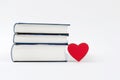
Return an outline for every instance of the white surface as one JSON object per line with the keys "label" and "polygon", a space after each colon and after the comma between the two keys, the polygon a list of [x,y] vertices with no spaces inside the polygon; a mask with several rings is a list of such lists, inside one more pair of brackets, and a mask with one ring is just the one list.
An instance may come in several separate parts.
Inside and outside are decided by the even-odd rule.
{"label": "white surface", "polygon": [[[120,62],[119,64],[120,58],[119,59],[120,53],[120,36],[119,38],[120,30],[120,1],[118,0],[1,0],[0,3],[0,31],[1,35],[0,44],[0,80],[4,79],[5,80],[11,79],[14,80],[34,80],[32,79],[38,80],[42,79],[47,80],[74,80],[120,80]],[[86,57],[79,63],[70,62],[68,63],[15,63],[11,62],[10,51],[12,45],[13,31],[13,26],[15,22],[36,22],[69,23],[71,24],[70,31],[69,43],[73,42],[78,43],[85,42],[89,44],[90,48],[90,49]]]}
{"label": "white surface", "polygon": [[70,36],[66,36],[62,35],[64,36],[58,35],[28,35],[30,34],[26,35],[18,35],[16,34],[14,38],[14,42],[23,43],[68,43],[68,39],[66,39]]}
{"label": "white surface", "polygon": [[12,50],[12,55],[13,61],[66,61],[67,59],[66,60],[67,55],[66,57],[66,52],[65,51],[67,46],[65,45],[14,45],[13,49]]}

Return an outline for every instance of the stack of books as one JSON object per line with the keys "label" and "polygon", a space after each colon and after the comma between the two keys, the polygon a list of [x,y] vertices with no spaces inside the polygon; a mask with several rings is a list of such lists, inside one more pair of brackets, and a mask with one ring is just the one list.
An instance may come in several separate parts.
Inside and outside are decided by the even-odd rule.
{"label": "stack of books", "polygon": [[24,62],[43,61],[41,62],[48,61],[48,62],[50,61],[57,62],[55,61],[62,62],[67,61],[66,51],[67,45],[68,47],[68,42],[67,38],[69,35],[67,27],[71,25],[69,24],[59,24],[43,23],[16,23],[14,26],[14,36],[13,40],[14,44],[12,48],[11,55],[13,61],[16,62]]}

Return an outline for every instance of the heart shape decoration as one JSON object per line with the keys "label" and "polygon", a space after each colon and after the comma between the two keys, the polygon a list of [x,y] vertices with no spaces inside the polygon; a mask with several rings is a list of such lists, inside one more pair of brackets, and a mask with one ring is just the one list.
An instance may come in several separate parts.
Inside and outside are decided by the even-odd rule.
{"label": "heart shape decoration", "polygon": [[73,58],[78,61],[80,61],[82,58],[83,60],[83,58],[87,53],[89,49],[89,48],[88,44],[84,43],[82,43],[78,45],[77,45],[73,43],[71,44],[69,44],[68,47],[68,51]]}

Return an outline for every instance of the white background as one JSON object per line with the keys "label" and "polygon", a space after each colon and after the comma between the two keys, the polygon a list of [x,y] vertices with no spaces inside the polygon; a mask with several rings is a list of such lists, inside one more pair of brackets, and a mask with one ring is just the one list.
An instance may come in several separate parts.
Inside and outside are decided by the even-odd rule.
{"label": "white background", "polygon": [[[120,74],[120,41],[120,1],[118,0],[0,0],[0,80],[54,80],[120,80],[119,74]],[[69,43],[75,42],[74,43],[80,44],[78,43],[84,42],[88,43],[90,47],[90,49],[87,55],[81,62],[77,63],[78,62],[56,63],[13,63],[11,60],[10,53],[11,47],[13,43],[12,41],[13,35],[13,25],[17,22],[35,22],[62,23],[69,23],[72,25],[68,28],[70,29],[69,34],[70,32]]]}

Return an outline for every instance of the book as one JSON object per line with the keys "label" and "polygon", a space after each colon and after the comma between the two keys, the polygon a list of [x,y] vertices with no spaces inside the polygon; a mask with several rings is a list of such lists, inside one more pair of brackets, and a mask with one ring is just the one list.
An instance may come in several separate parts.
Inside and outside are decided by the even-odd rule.
{"label": "book", "polygon": [[53,33],[57,34],[55,33],[60,34],[58,33],[62,34],[60,33],[65,34],[69,31],[67,31],[67,27],[71,25],[69,24],[57,24],[43,23],[16,23],[14,26],[14,32],[17,33],[50,33],[55,34]]}
{"label": "book", "polygon": [[67,56],[66,51],[68,43],[67,37],[68,39],[69,34],[67,29],[70,24],[61,24],[45,23],[16,23],[14,26],[14,33],[13,42],[14,42],[13,46],[11,50],[11,55],[12,61],[17,62],[66,62],[67,60]]}
{"label": "book", "polygon": [[14,42],[17,43],[68,43],[67,37],[69,36],[67,35],[52,35],[48,34],[50,35],[40,34],[33,34],[33,33],[31,34],[27,34],[23,33],[25,34],[21,33],[19,34],[15,34],[14,37]]}
{"label": "book", "polygon": [[28,62],[32,61],[30,62],[35,61],[58,61],[63,62],[67,60],[66,57],[66,49],[67,45],[52,45],[44,44],[46,45],[41,44],[33,45],[29,44],[31,45],[15,45],[17,44],[13,45],[12,50],[12,55],[11,53],[12,59],[14,62],[21,62],[23,61],[24,62],[30,61]]}

